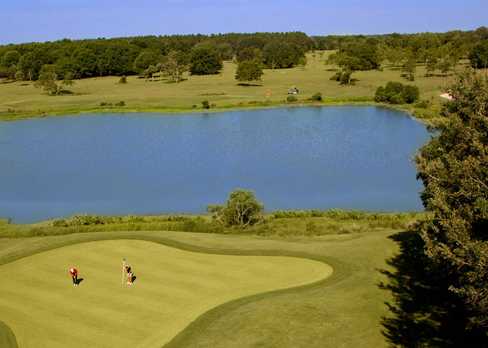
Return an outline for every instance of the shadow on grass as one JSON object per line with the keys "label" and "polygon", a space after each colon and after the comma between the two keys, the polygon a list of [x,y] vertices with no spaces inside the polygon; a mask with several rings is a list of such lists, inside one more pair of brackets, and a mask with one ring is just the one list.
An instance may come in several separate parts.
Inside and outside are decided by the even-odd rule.
{"label": "shadow on grass", "polygon": [[388,282],[379,284],[380,288],[391,292],[393,300],[386,304],[390,311],[390,315],[382,319],[383,334],[393,347],[488,347],[488,337],[485,333],[468,331],[466,314],[460,301],[449,289],[448,272],[437,265],[433,264],[424,252],[424,242],[416,231],[406,231],[389,237],[400,245],[400,253],[388,260],[389,270],[381,270],[380,272],[388,277]]}
{"label": "shadow on grass", "polygon": [[242,82],[237,84],[238,86],[247,87],[262,87],[263,85],[258,83]]}
{"label": "shadow on grass", "polygon": [[80,283],[85,279],[83,278],[78,278],[76,281],[76,285],[80,285]]}

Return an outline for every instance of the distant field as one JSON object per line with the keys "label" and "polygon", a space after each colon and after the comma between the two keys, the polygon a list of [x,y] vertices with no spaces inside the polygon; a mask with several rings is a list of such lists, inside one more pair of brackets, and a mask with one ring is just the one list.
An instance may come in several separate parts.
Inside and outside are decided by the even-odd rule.
{"label": "distant field", "polygon": [[[64,236],[0,239],[0,277],[8,281],[0,282],[0,318],[15,334],[20,347],[92,346],[97,347],[131,346],[159,347],[174,337],[165,347],[206,347],[210,348],[245,347],[386,347],[387,343],[381,332],[381,317],[388,314],[384,302],[389,296],[377,286],[385,278],[378,270],[386,267],[385,260],[396,252],[397,246],[388,238],[395,230],[379,230],[345,234],[331,234],[327,236],[280,238],[176,232],[110,232],[73,234]],[[131,262],[138,277],[132,289],[121,285],[120,262],[123,255]],[[78,266],[84,279],[77,289],[72,286],[65,270],[71,263]],[[267,294],[262,292],[318,281],[329,275],[325,280],[306,286]],[[9,330],[0,326],[0,337],[9,335]],[[187,326],[200,313],[200,318]]]}
{"label": "distant field", "polygon": [[[221,74],[210,76],[187,76],[187,80],[178,84],[168,83],[164,81],[148,81],[133,76],[129,77],[126,85],[118,84],[119,77],[107,77],[78,80],[72,89],[75,95],[55,96],[48,96],[28,82],[20,82],[0,84],[0,115],[24,114],[75,113],[81,111],[93,111],[100,110],[100,102],[114,103],[123,101],[127,104],[121,110],[138,111],[191,110],[194,105],[200,108],[202,100],[208,100],[219,108],[228,107],[247,107],[256,103],[268,102],[272,104],[284,103],[289,87],[296,86],[300,91],[299,99],[304,100],[321,91],[327,102],[371,101],[377,87],[389,81],[407,82],[398,69],[393,70],[387,67],[382,71],[357,72],[352,76],[358,80],[355,86],[340,86],[337,82],[328,80],[335,73],[332,66],[326,66],[325,61],[330,52],[318,52],[308,54],[308,63],[305,67],[277,70],[265,70],[262,86],[239,86],[235,80],[236,64],[227,61]],[[445,77],[441,76],[425,78],[425,67],[418,66],[415,84],[419,86],[423,99],[433,99],[435,103],[439,103],[439,93],[452,81],[452,76]]]}

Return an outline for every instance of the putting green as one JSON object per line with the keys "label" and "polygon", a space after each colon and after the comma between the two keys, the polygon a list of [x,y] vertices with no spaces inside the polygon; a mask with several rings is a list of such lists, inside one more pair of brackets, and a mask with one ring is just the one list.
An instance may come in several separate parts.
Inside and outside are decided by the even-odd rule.
{"label": "putting green", "polygon": [[[0,267],[0,319],[13,330],[20,347],[161,347],[200,315],[212,308],[229,301],[254,294],[303,285],[321,280],[332,274],[332,268],[320,262],[301,258],[268,256],[238,256],[205,254],[185,251],[150,242],[129,240],[91,242],[68,246],[27,257]],[[133,267],[137,279],[132,287],[121,284],[121,259],[126,257]],[[66,271],[71,264],[77,266],[83,279],[79,287],[73,287]]]}

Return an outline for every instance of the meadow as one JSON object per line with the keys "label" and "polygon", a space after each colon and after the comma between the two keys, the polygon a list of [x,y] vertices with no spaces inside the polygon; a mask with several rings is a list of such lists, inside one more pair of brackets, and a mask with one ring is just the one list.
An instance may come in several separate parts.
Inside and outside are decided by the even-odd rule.
{"label": "meadow", "polygon": [[[174,112],[202,111],[202,101],[208,100],[214,110],[234,108],[264,107],[286,104],[287,90],[295,85],[300,91],[297,104],[308,103],[311,96],[318,92],[322,93],[324,99],[321,105],[336,104],[372,103],[376,89],[390,81],[408,82],[401,76],[400,68],[386,66],[383,70],[354,72],[353,78],[357,80],[354,86],[340,86],[338,82],[329,80],[336,73],[337,67],[324,64],[332,51],[318,51],[307,55],[307,65],[290,69],[265,69],[262,83],[245,86],[239,85],[235,79],[236,63],[225,61],[223,69],[219,75],[197,76],[185,76],[185,81],[178,83],[170,83],[163,79],[148,80],[134,76],[128,76],[126,84],[119,84],[119,77],[97,77],[79,80],[71,88],[72,95],[50,96],[35,87],[32,82],[18,82],[0,83],[0,119],[16,119],[28,116],[71,114],[82,112],[115,111],[129,112],[134,111]],[[431,116],[432,111],[436,111],[441,101],[439,95],[453,81],[453,75],[425,77],[425,66],[418,65],[415,84],[420,88],[421,99],[431,102],[430,112],[420,109],[406,108],[422,117]],[[114,106],[123,101],[125,106]],[[464,67],[460,65],[456,68],[460,70]]]}

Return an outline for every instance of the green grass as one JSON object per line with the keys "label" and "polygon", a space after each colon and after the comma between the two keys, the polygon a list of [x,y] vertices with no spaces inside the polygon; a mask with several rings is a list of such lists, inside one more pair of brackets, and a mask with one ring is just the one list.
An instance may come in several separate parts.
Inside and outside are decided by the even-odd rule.
{"label": "green grass", "polygon": [[[275,237],[262,237],[254,235],[236,235],[169,232],[100,232],[43,237],[0,239],[0,275],[13,281],[21,291],[16,292],[10,285],[2,283],[0,289],[10,288],[2,297],[7,304],[33,296],[43,303],[32,307],[34,315],[50,309],[59,315],[63,312],[62,304],[68,295],[79,296],[80,303],[101,304],[100,310],[80,305],[75,312],[65,313],[65,321],[83,322],[82,329],[93,333],[93,337],[80,337],[80,344],[99,336],[101,340],[113,337],[116,343],[120,339],[113,319],[100,320],[104,316],[108,317],[125,310],[138,317],[135,305],[144,313],[147,303],[138,297],[150,287],[165,292],[188,285],[188,296],[192,291],[191,284],[205,287],[208,283],[199,276],[195,279],[183,269],[187,254],[154,244],[127,242],[128,239],[147,240],[190,251],[224,255],[285,256],[307,258],[327,263],[333,267],[334,273],[325,280],[311,285],[275,292],[260,293],[231,301],[217,307],[215,302],[197,312],[202,313],[212,307],[167,344],[168,347],[355,347],[387,347],[380,325],[381,317],[387,313],[384,303],[387,295],[376,286],[384,278],[377,269],[385,267],[385,259],[396,251],[396,246],[387,238],[393,230],[377,230],[354,234],[335,234],[315,237],[297,236],[292,240]],[[136,322],[121,335],[129,340],[136,336],[143,340],[146,325],[161,330],[169,329],[165,320],[166,307],[178,302],[183,312],[186,299],[175,291],[176,297],[166,297],[167,304],[149,309],[152,320]],[[140,278],[140,282],[130,289],[120,288],[120,273],[111,271],[120,260],[120,253],[127,254]],[[68,263],[78,263],[86,282],[76,289],[71,288],[65,274]],[[233,274],[241,274],[240,285],[253,285],[254,272],[240,273],[239,262],[232,264],[221,280],[225,285]],[[291,267],[280,262],[274,270],[266,273],[268,278],[281,277],[276,273],[283,265],[287,271],[280,274],[285,281],[298,281]],[[66,333],[57,327],[66,327],[59,321],[49,331],[50,346],[60,342]],[[41,272],[34,280],[42,291],[36,292],[28,287],[30,266]],[[2,306],[0,318],[9,324],[21,343],[23,334],[9,321]],[[227,263],[216,262],[211,268],[218,274],[209,275],[218,279]],[[128,304],[117,309],[111,299],[104,300],[107,295]],[[83,242],[116,239],[126,240],[117,242],[77,244]],[[187,255],[205,260],[201,266],[206,268],[210,255]],[[155,293],[149,290],[148,301],[153,303]],[[89,299],[77,291],[91,291]],[[158,279],[165,283],[160,287],[150,278]],[[84,321],[85,315],[99,325]],[[77,305],[67,303],[66,308],[70,309]],[[174,279],[177,284],[171,284],[167,279]],[[114,306],[111,310],[106,310],[105,305]],[[178,259],[173,254],[186,255]],[[196,267],[199,262],[188,262]],[[154,270],[153,261],[158,267]]]}
{"label": "green grass", "polygon": [[[218,110],[225,110],[231,108],[241,108],[275,106],[284,104],[287,96],[287,91],[292,85],[300,88],[299,103],[305,103],[314,93],[321,92],[324,98],[322,105],[349,104],[372,104],[376,88],[390,81],[406,82],[401,76],[401,72],[397,69],[386,68],[382,71],[357,72],[353,75],[358,80],[355,86],[340,86],[337,82],[328,80],[335,73],[332,66],[325,66],[325,61],[330,52],[319,52],[308,55],[308,64],[304,67],[276,70],[265,70],[262,86],[238,86],[234,78],[237,65],[227,61],[221,74],[210,76],[188,76],[186,81],[176,84],[159,81],[150,82],[133,76],[128,77],[128,84],[118,84],[119,77],[94,78],[79,80],[72,89],[74,95],[48,96],[29,82],[0,83],[0,117],[4,119],[17,119],[28,116],[35,116],[63,114],[73,114],[81,112],[118,111],[126,112],[137,111],[161,112],[202,111],[200,103],[204,100],[209,100],[211,104],[216,104]],[[430,111],[437,110],[441,101],[439,97],[441,90],[450,84],[453,76],[424,77],[426,68],[419,66],[417,70],[417,78],[414,83],[419,86],[422,98],[432,100],[434,105]],[[102,108],[99,103],[106,102],[114,104],[123,100],[127,107]],[[430,116],[424,109],[415,110],[409,107],[407,110]]]}
{"label": "green grass", "polygon": [[8,237],[12,238],[21,237],[62,235],[77,233],[82,233],[120,231],[172,231],[195,232],[230,234],[247,234],[265,236],[279,236],[289,238],[304,236],[324,236],[338,234],[351,234],[388,229],[406,229],[414,222],[424,217],[425,213],[412,212],[408,213],[381,213],[335,209],[322,211],[318,210],[300,211],[279,211],[265,215],[262,223],[244,229],[223,226],[215,221],[209,215],[195,216],[186,215],[182,216],[96,216],[84,215],[32,224],[19,225],[15,224],[0,224],[0,237]]}
{"label": "green grass", "polygon": [[[61,347],[115,346],[120,347],[156,347],[168,341],[201,314],[212,308],[231,300],[273,290],[305,285],[322,280],[332,274],[332,269],[323,263],[305,259],[285,257],[235,256],[203,254],[185,251],[145,241],[120,240],[93,242],[68,246],[23,258],[0,267],[0,277],[9,281],[0,283],[0,304],[2,320],[6,322],[15,333],[20,347],[38,346]],[[127,257],[133,265],[138,278],[133,286],[121,285],[121,257]],[[78,288],[73,287],[67,273],[67,269],[72,263],[80,269],[83,281]]]}

